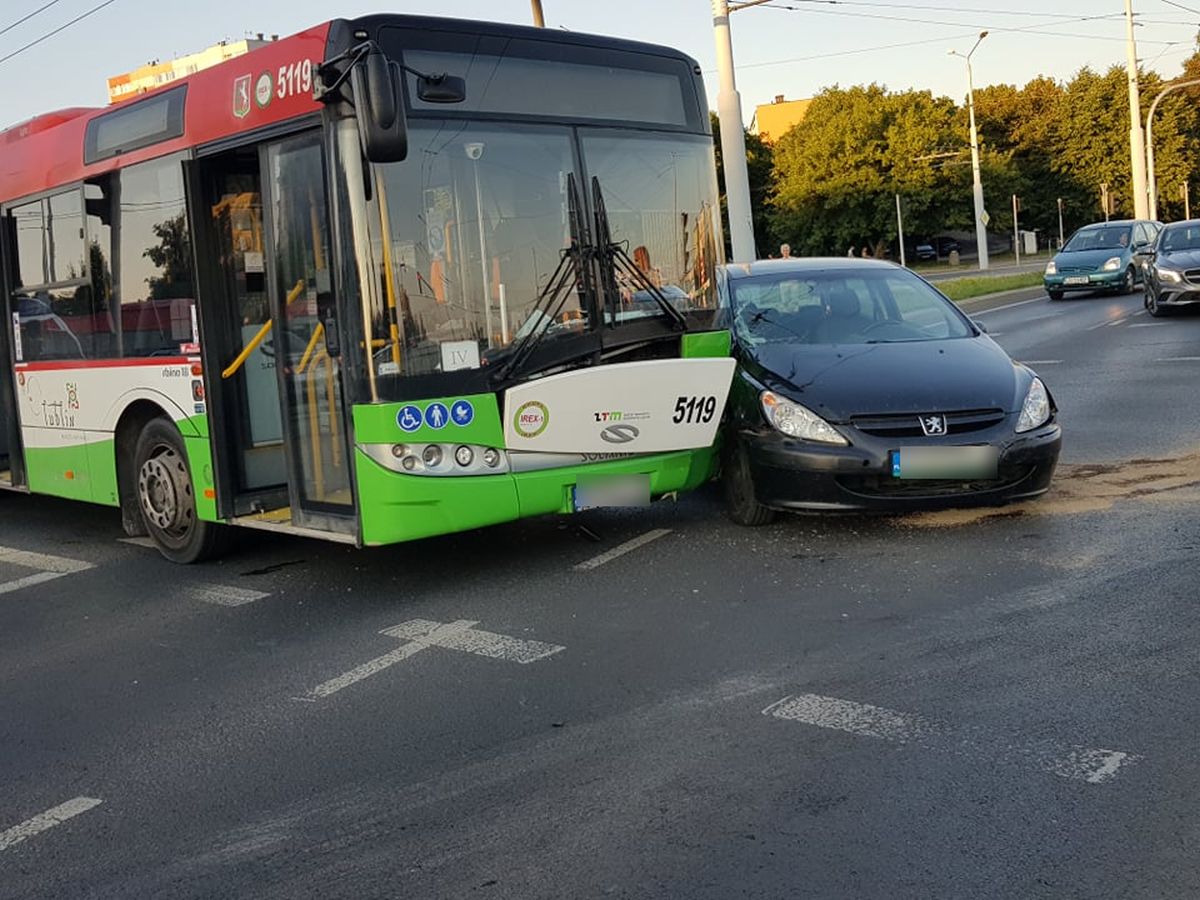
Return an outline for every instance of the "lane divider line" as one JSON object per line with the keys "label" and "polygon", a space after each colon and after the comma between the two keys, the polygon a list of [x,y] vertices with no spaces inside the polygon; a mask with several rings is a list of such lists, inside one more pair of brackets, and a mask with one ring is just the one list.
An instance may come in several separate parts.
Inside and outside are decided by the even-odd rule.
{"label": "lane divider line", "polygon": [[653,530],[627,541],[608,551],[574,566],[575,571],[589,571],[622,556],[670,533],[671,529],[660,528]]}
{"label": "lane divider line", "polygon": [[1179,362],[1186,361],[1190,362],[1195,361],[1200,361],[1200,356],[1179,356],[1181,357],[1158,358],[1153,361],[1157,362]]}
{"label": "lane divider line", "polygon": [[762,711],[764,715],[777,719],[978,759],[989,764],[1002,763],[1031,765],[1035,768],[1067,779],[1098,785],[1113,780],[1122,768],[1140,761],[1143,757],[1128,752],[1094,748],[1054,741],[1016,738],[974,727],[956,727],[926,717],[842,699],[812,694],[786,696]]}
{"label": "lane divider line", "polygon": [[46,831],[101,804],[103,800],[80,796],[54,807],[0,833],[0,852],[8,849],[21,843],[29,838]]}
{"label": "lane divider line", "polygon": [[1026,365],[1054,365],[1061,364],[1064,360],[1025,360],[1022,362]]}
{"label": "lane divider line", "polygon": [[19,567],[40,570],[33,574],[0,583],[0,594],[7,593],[93,568],[93,563],[52,555],[4,547],[0,547],[0,562]]}
{"label": "lane divider line", "polygon": [[134,546],[150,549],[157,549],[157,547],[151,538],[147,536],[140,536],[136,537],[124,537],[117,539],[119,542]]}

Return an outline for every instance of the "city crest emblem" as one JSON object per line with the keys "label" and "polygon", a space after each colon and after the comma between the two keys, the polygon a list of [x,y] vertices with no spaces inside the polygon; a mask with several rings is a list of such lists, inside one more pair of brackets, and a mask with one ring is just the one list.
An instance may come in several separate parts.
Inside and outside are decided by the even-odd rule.
{"label": "city crest emblem", "polygon": [[245,75],[235,79],[233,94],[233,114],[238,118],[244,118],[249,114],[251,106],[251,75]]}

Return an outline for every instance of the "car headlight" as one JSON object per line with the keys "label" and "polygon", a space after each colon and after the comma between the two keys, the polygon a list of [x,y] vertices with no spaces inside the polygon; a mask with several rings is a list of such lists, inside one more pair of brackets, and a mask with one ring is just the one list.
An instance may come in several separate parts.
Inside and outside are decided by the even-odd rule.
{"label": "car headlight", "polygon": [[1184,279],[1181,271],[1164,268],[1157,268],[1156,272],[1159,278],[1165,281],[1176,283],[1182,283]]}
{"label": "car headlight", "polygon": [[1057,268],[1055,260],[1050,260],[1045,269],[1045,275],[1053,275],[1057,274]]}
{"label": "car headlight", "polygon": [[1034,378],[1027,393],[1015,431],[1019,433],[1027,432],[1045,423],[1050,418],[1050,404],[1048,395],[1044,385],[1039,378]]}
{"label": "car headlight", "polygon": [[760,398],[763,411],[769,423],[775,428],[786,435],[816,442],[840,445],[847,445],[848,441],[827,422],[803,406],[793,402],[770,391],[764,391]]}
{"label": "car headlight", "polygon": [[1112,257],[1104,262],[1103,266],[1101,267],[1103,271],[1115,271],[1122,268],[1122,259],[1119,257]]}

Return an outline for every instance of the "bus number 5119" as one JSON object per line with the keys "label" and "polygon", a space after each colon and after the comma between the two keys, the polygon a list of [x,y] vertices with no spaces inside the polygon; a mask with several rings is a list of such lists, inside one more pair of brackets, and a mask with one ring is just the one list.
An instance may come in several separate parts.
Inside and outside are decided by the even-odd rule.
{"label": "bus number 5119", "polygon": [[706,424],[711,422],[717,407],[717,400],[716,396],[694,397],[688,397],[684,396],[677,399],[672,421],[676,424],[691,424],[695,423]]}

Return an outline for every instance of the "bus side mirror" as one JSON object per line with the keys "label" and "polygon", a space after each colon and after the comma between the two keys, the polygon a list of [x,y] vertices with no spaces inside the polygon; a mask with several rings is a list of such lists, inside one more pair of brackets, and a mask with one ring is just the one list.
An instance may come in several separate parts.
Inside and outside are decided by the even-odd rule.
{"label": "bus side mirror", "polygon": [[402,96],[401,71],[398,65],[387,60],[377,49],[368,53],[361,63],[354,66],[351,77],[356,115],[363,152],[367,160],[374,163],[399,162],[407,157],[407,127]]}

